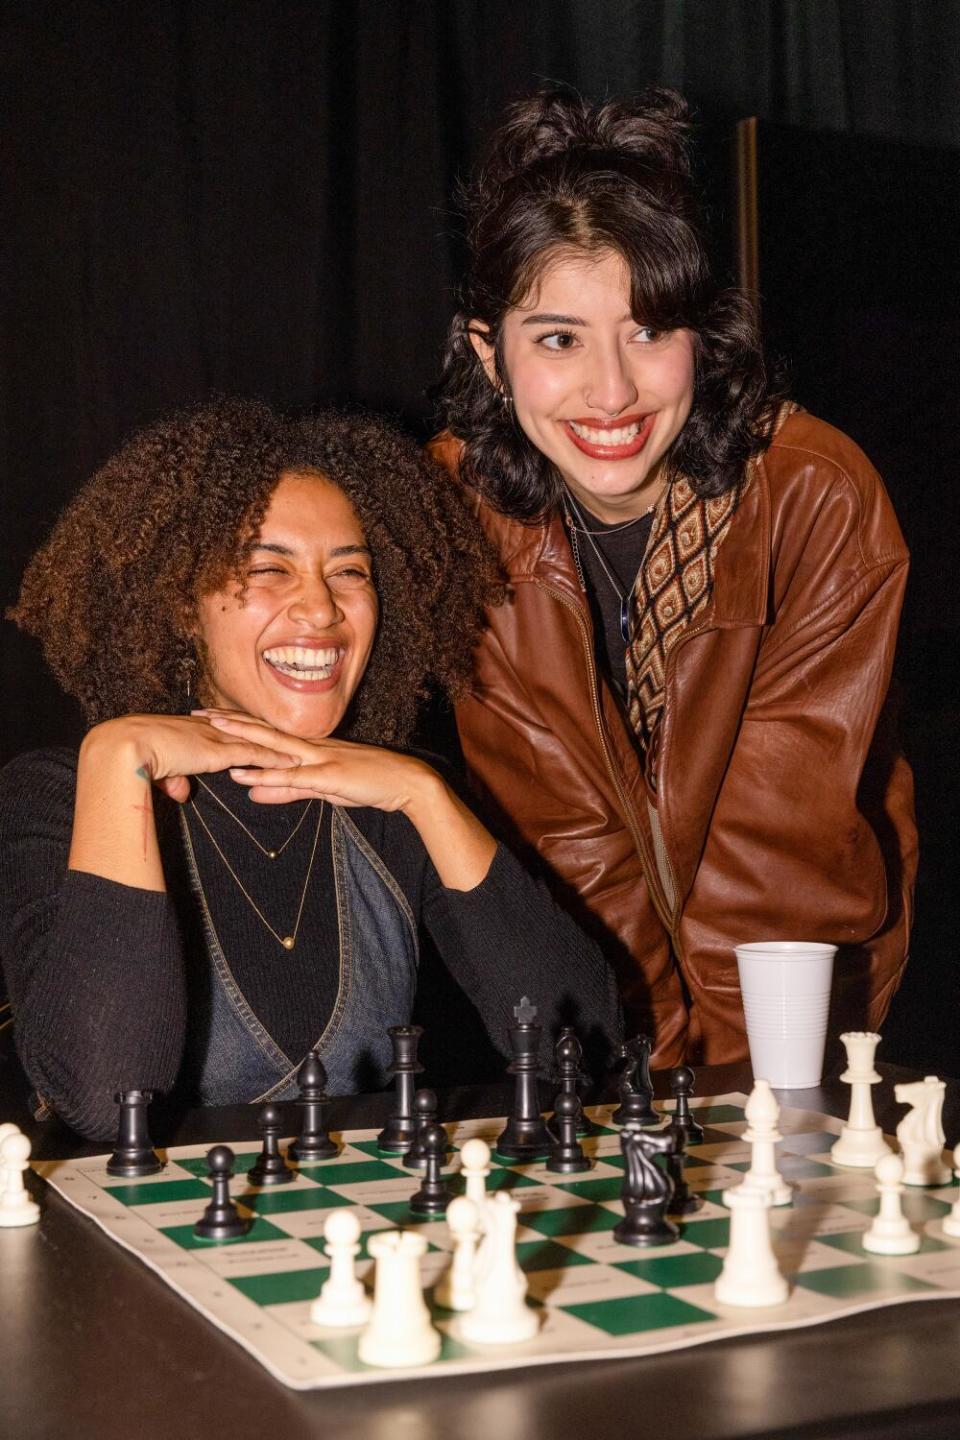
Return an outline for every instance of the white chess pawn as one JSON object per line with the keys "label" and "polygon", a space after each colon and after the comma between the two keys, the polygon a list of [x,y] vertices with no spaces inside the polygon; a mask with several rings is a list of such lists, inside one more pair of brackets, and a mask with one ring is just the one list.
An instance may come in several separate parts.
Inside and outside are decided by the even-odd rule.
{"label": "white chess pawn", "polygon": [[330,1273],[310,1309],[310,1320],[317,1325],[333,1328],[349,1328],[365,1324],[371,1316],[372,1304],[355,1272],[355,1258],[359,1251],[360,1224],[355,1214],[349,1209],[335,1209],[327,1218],[323,1228],[326,1252],[330,1260]]}
{"label": "white chess pawn", "polygon": [[30,1140],[16,1129],[0,1142],[0,1171],[3,1177],[3,1189],[0,1195],[0,1227],[14,1227],[30,1225],[39,1222],[40,1208],[30,1197],[25,1187],[24,1176],[29,1164]]}
{"label": "white chess pawn", "polygon": [[461,1170],[465,1180],[465,1196],[481,1210],[486,1201],[486,1181],[490,1173],[491,1150],[489,1145],[480,1138],[471,1138],[464,1143],[460,1150]]}
{"label": "white chess pawn", "polygon": [[847,1032],[840,1035],[847,1054],[847,1068],[839,1079],[851,1086],[851,1099],[849,1116],[830,1152],[832,1160],[837,1164],[845,1166],[874,1168],[882,1157],[891,1152],[874,1118],[870,1088],[882,1080],[874,1067],[874,1054],[881,1037],[874,1032]]}
{"label": "white chess pawn", "polygon": [[904,1163],[903,1184],[919,1186],[934,1186],[949,1183],[953,1174],[942,1158],[945,1137],[941,1119],[946,1084],[936,1076],[926,1076],[923,1081],[901,1083],[894,1087],[897,1101],[912,1107],[900,1122],[896,1132]]}
{"label": "white chess pawn", "polygon": [[[4,1141],[10,1135],[21,1133],[18,1126],[11,1122],[0,1123],[0,1147]],[[0,1160],[0,1196],[6,1187],[5,1178],[5,1168]]]}
{"label": "white chess pawn", "polygon": [[861,1239],[864,1249],[872,1253],[895,1255],[915,1253],[920,1247],[921,1236],[912,1229],[902,1210],[900,1197],[903,1191],[904,1162],[899,1155],[889,1153],[876,1164],[875,1172],[880,1199],[879,1213]]}
{"label": "white chess pawn", "polygon": [[740,1307],[766,1307],[785,1303],[789,1295],[789,1285],[779,1268],[771,1242],[769,1222],[769,1203],[763,1194],[740,1185],[728,1193],[727,1202],[731,1208],[730,1239],[722,1270],[715,1283],[714,1294],[718,1303]]}
{"label": "white chess pawn", "polygon": [[446,1210],[446,1221],[454,1239],[453,1261],[434,1289],[434,1297],[438,1303],[451,1310],[464,1311],[471,1309],[475,1299],[476,1250],[481,1234],[479,1210],[473,1201],[462,1195],[452,1200]]}
{"label": "white chess pawn", "polygon": [[420,1260],[427,1247],[427,1240],[421,1233],[390,1231],[373,1234],[368,1243],[369,1251],[376,1261],[375,1291],[371,1318],[359,1341],[358,1356],[365,1364],[383,1367],[419,1366],[436,1359],[440,1352],[441,1336],[433,1326],[423,1295],[420,1277]]}
{"label": "white chess pawn", "polygon": [[[770,1205],[777,1206],[790,1204],[793,1192],[776,1168],[775,1145],[782,1137],[777,1127],[780,1107],[768,1081],[761,1079],[756,1081],[745,1108],[748,1126],[742,1137],[751,1144],[751,1165],[740,1185],[732,1188],[738,1191],[748,1190],[765,1198]],[[729,1204],[730,1190],[723,1193],[723,1202]]]}
{"label": "white chess pawn", "polygon": [[[958,1197],[947,1216],[945,1216],[942,1225],[944,1233],[954,1238],[960,1238],[960,1197]],[[954,1175],[960,1181],[960,1143],[953,1150]]]}
{"label": "white chess pawn", "polygon": [[527,1281],[517,1262],[515,1243],[519,1202],[502,1190],[487,1203],[485,1219],[484,1262],[476,1274],[474,1306],[459,1322],[459,1334],[470,1343],[502,1345],[519,1343],[534,1338],[539,1328],[539,1316],[526,1302]]}

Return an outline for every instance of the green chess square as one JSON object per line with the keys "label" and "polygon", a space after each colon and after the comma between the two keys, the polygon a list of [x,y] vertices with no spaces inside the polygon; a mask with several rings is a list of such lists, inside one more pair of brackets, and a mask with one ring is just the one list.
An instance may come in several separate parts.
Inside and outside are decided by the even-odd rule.
{"label": "green chess square", "polygon": [[656,1256],[629,1262],[615,1262],[614,1267],[664,1289],[672,1290],[686,1286],[712,1283],[720,1273],[723,1263],[721,1258],[705,1251],[690,1253]]}
{"label": "green chess square", "polygon": [[610,1335],[622,1335],[714,1320],[714,1315],[675,1296],[663,1292],[576,1304],[559,1308]]}
{"label": "green chess square", "polygon": [[[870,1255],[870,1252],[865,1251],[862,1241],[865,1231],[859,1230],[819,1236],[815,1237],[819,1243],[860,1256]],[[921,1238],[921,1244],[915,1253],[924,1254],[947,1250],[951,1248],[948,1243],[925,1234]]]}
{"label": "green chess square", "polygon": [[571,1266],[596,1263],[590,1257],[558,1243],[550,1238],[540,1240],[519,1242],[516,1247],[518,1260],[522,1269],[528,1274],[538,1271],[559,1269]]}
{"label": "green chess square", "polygon": [[565,1192],[571,1193],[583,1199],[598,1203],[620,1199],[623,1185],[623,1178],[619,1175],[589,1180],[567,1181],[565,1177],[557,1176],[552,1183],[562,1187]]}
{"label": "green chess square", "polygon": [[[702,1125],[735,1123],[746,1120],[744,1107],[728,1104],[720,1104],[693,1108],[692,1113],[695,1120]],[[732,1137],[724,1131],[721,1138],[726,1141],[730,1141]]]}
{"label": "green chess square", "polygon": [[282,1272],[230,1278],[228,1282],[248,1298],[260,1305],[266,1306],[285,1303],[312,1301],[318,1295],[321,1286],[329,1274],[329,1267],[300,1269]]}
{"label": "green chess square", "polygon": [[[942,1218],[951,1208],[948,1202],[940,1200],[918,1188],[905,1188],[901,1198],[902,1211],[909,1221],[918,1224]],[[842,1198],[841,1202],[845,1207],[865,1215],[874,1216],[879,1213],[880,1199],[878,1194],[864,1199]]]}
{"label": "green chess square", "polygon": [[[208,1167],[205,1155],[178,1159],[176,1163],[179,1167],[188,1171],[195,1176],[204,1179],[208,1177]],[[233,1165],[233,1172],[237,1175],[246,1174],[252,1167],[259,1155],[259,1151],[246,1154],[235,1154]]]}
{"label": "green chess square", "polygon": [[174,1202],[197,1199],[206,1202],[211,1198],[211,1186],[196,1179],[173,1179],[149,1184],[140,1184],[134,1183],[109,1187],[110,1196],[126,1205],[135,1206]]}
{"label": "green chess square", "polygon": [[569,1236],[610,1231],[619,1223],[621,1217],[614,1212],[589,1205],[572,1206],[546,1209],[539,1211],[524,1211],[519,1218],[523,1227],[548,1236]]}
{"label": "green chess square", "polygon": [[260,1215],[291,1213],[312,1210],[320,1210],[345,1206],[355,1203],[322,1185],[307,1187],[276,1187],[243,1195],[238,1197],[243,1204]]}
{"label": "green chess square", "polygon": [[682,1239],[706,1249],[723,1248],[729,1244],[729,1235],[730,1221],[728,1216],[719,1218],[688,1221],[678,1220],[680,1235]]}
{"label": "green chess square", "polygon": [[828,1268],[797,1274],[793,1277],[797,1286],[839,1299],[854,1299],[880,1293],[904,1294],[936,1291],[937,1287],[903,1272],[870,1261],[862,1263]]}
{"label": "green chess square", "polygon": [[322,1183],[329,1187],[350,1185],[405,1178],[408,1173],[397,1165],[390,1165],[378,1160],[372,1160],[365,1162],[345,1162],[327,1165],[322,1174]]}
{"label": "green chess square", "polygon": [[212,1245],[240,1245],[277,1240],[288,1240],[289,1236],[282,1230],[262,1219],[255,1218],[250,1231],[244,1235],[228,1241],[212,1241],[195,1236],[193,1225],[187,1225],[165,1228],[161,1231],[184,1249],[201,1249],[208,1248]]}

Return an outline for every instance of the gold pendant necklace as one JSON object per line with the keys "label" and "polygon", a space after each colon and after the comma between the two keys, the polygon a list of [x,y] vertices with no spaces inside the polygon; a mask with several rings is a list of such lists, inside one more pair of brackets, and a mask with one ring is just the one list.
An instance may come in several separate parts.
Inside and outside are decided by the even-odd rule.
{"label": "gold pendant necklace", "polygon": [[[312,799],[308,802],[298,822],[288,837],[278,849],[268,851],[246,825],[206,783],[198,774],[195,779],[201,787],[235,822],[247,835],[267,859],[274,860],[280,856],[294,838],[303,824],[313,803]],[[205,829],[210,833],[205,824]]]}
{"label": "gold pendant necklace", "polygon": [[191,798],[190,806],[224,865],[250,906],[264,925],[285,950],[290,951],[295,947],[315,858],[321,827],[325,801],[321,800],[314,838],[295,922],[291,934],[283,936],[272,926],[244,886],[214,837],[194,802]]}

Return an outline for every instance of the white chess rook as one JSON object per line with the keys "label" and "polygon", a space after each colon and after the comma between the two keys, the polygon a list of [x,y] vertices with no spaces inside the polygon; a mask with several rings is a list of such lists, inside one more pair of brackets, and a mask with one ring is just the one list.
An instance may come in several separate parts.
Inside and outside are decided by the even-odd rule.
{"label": "white chess rook", "polygon": [[484,1262],[476,1277],[474,1307],[459,1321],[459,1334],[470,1343],[500,1345],[520,1343],[533,1338],[539,1329],[539,1316],[525,1301],[527,1282],[517,1262],[515,1248],[518,1202],[502,1190],[487,1202],[485,1218]]}
{"label": "white chess rook", "polygon": [[926,1076],[923,1081],[910,1082],[894,1085],[897,1102],[913,1107],[898,1125],[896,1135],[902,1151],[904,1164],[903,1183],[918,1186],[935,1186],[949,1183],[952,1177],[951,1168],[943,1162],[942,1152],[946,1141],[941,1119],[945,1092],[945,1083],[935,1076]]}
{"label": "white chess rook", "polygon": [[872,1104],[871,1087],[883,1078],[874,1069],[874,1055],[881,1038],[878,1034],[871,1032],[845,1032],[840,1037],[847,1053],[847,1068],[839,1078],[852,1087],[849,1117],[831,1151],[831,1158],[837,1164],[850,1167],[874,1168],[879,1160],[890,1151],[879,1126],[875,1122]]}
{"label": "white chess rook", "polygon": [[769,1203],[763,1195],[741,1186],[730,1192],[727,1202],[731,1208],[730,1239],[722,1270],[715,1283],[714,1294],[718,1303],[740,1307],[767,1307],[785,1303],[789,1295],[789,1286],[778,1265],[771,1243],[769,1223]]}
{"label": "white chess rook", "polygon": [[9,1228],[30,1225],[39,1222],[40,1208],[30,1197],[25,1187],[24,1176],[29,1164],[30,1140],[15,1128],[15,1133],[8,1133],[0,1143],[0,1172],[3,1178],[3,1189],[0,1193],[0,1227]]}
{"label": "white chess rook", "polygon": [[310,1318],[313,1323],[326,1327],[347,1328],[357,1327],[366,1323],[370,1317],[372,1304],[355,1272],[355,1258],[360,1251],[359,1238],[361,1231],[359,1220],[351,1210],[338,1209],[331,1212],[324,1225],[325,1248],[330,1261],[330,1273],[310,1311]]}
{"label": "white chess rook", "polygon": [[[953,1238],[960,1238],[960,1196],[954,1203],[948,1215],[944,1218],[942,1226],[944,1233]],[[958,1144],[953,1152],[954,1175],[960,1181],[960,1144]]]}
{"label": "white chess rook", "polygon": [[359,1341],[358,1356],[366,1364],[383,1367],[404,1367],[426,1364],[438,1357],[442,1338],[432,1325],[420,1282],[420,1260],[428,1244],[423,1235],[412,1232],[390,1231],[372,1235],[367,1248],[377,1263],[372,1316]]}
{"label": "white chess rook", "polygon": [[[775,1145],[782,1137],[777,1127],[780,1108],[769,1083],[762,1079],[756,1081],[745,1108],[748,1126],[742,1137],[751,1144],[751,1165],[740,1185],[732,1188],[761,1195],[770,1205],[779,1206],[791,1203],[792,1191],[777,1169],[775,1155]],[[723,1194],[724,1203],[729,1203],[730,1190]]]}
{"label": "white chess rook", "polygon": [[915,1253],[920,1247],[921,1237],[912,1228],[902,1211],[901,1198],[903,1183],[904,1166],[900,1156],[889,1153],[876,1164],[875,1171],[880,1199],[880,1206],[878,1214],[862,1239],[864,1249],[875,1254],[896,1255]]}

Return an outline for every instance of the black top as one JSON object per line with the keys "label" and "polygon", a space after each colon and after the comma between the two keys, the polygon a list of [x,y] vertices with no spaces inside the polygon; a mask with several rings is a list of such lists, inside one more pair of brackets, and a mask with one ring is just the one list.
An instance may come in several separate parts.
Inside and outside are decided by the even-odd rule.
{"label": "black top", "polygon": [[[621,632],[621,597],[628,597],[645,555],[653,522],[652,510],[625,526],[623,522],[606,524],[580,504],[579,515],[572,511],[571,544],[579,558],[587,597],[594,623],[596,660],[600,669],[621,695],[625,693],[626,684],[625,661],[627,643]],[[591,535],[582,533],[585,527]],[[604,559],[602,564],[597,549]]]}
{"label": "black top", "polygon": [[[108,1139],[117,1124],[113,1093],[124,1087],[169,1092],[180,1082],[189,1014],[190,957],[199,945],[198,906],[187,884],[179,807],[156,792],[157,828],[169,892],[154,893],[67,868],[75,796],[76,754],[63,749],[21,755],[0,773],[0,942],[21,1060],[38,1092],[53,1110],[82,1135]],[[506,1032],[521,993],[540,999],[545,1041],[570,1012],[581,1033],[617,1042],[621,1031],[615,981],[597,949],[556,905],[542,882],[530,876],[501,845],[483,882],[468,893],[443,887],[417,833],[404,815],[353,808],[349,816],[383,860],[502,1054],[510,1054]],[[321,1033],[335,983],[333,949],[321,939],[330,900],[329,878],[322,866],[312,876],[296,948],[283,951],[250,908],[219,858],[197,844],[197,816],[187,812],[208,907],[217,918],[219,940],[258,1017],[274,1038],[302,1051]],[[286,853],[268,865],[276,888],[255,898],[281,935],[296,910],[316,825],[309,815]],[[249,827],[263,843],[282,843],[303,811],[300,805],[260,808]],[[209,796],[201,811],[232,863],[254,846],[226,815],[215,831]],[[249,824],[239,787],[218,776],[217,790]],[[250,890],[261,866],[248,857],[237,872]]]}

